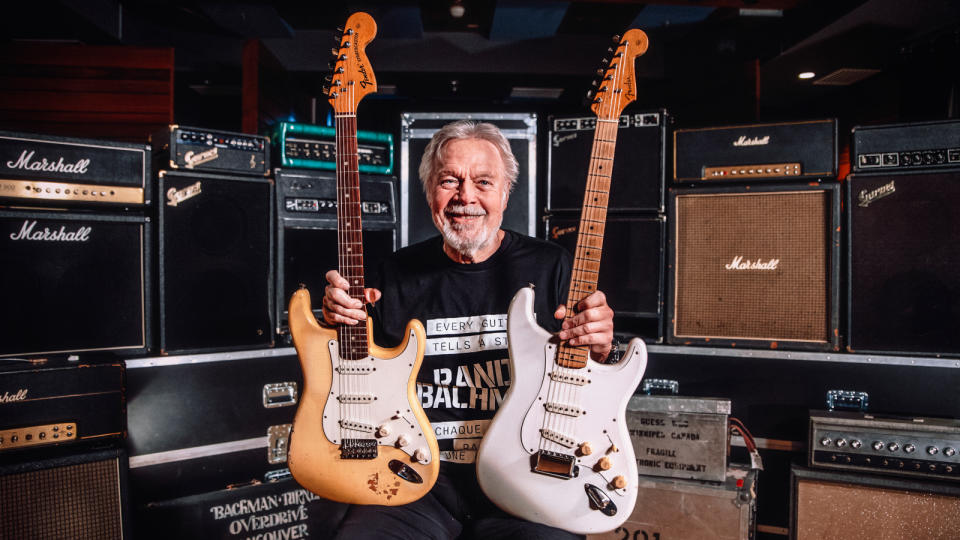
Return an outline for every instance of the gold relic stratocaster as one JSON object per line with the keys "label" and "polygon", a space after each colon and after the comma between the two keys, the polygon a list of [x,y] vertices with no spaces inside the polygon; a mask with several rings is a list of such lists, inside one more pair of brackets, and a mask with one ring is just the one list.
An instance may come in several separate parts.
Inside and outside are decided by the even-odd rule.
{"label": "gold relic stratocaster", "polygon": [[[335,329],[320,327],[311,309],[310,293],[302,288],[293,294],[289,306],[289,326],[303,371],[304,389],[295,417],[288,456],[289,469],[299,485],[327,499],[352,504],[402,505],[419,499],[432,488],[439,473],[438,444],[416,393],[416,378],[425,352],[425,330],[418,320],[408,322],[403,343],[392,350],[374,345],[370,319],[355,326],[340,324]],[[363,49],[376,35],[376,24],[370,15],[360,12],[349,16],[340,43],[328,96],[335,113],[339,272],[349,283],[349,296],[364,301],[364,278],[356,114],[357,103],[367,94],[376,92],[377,84]]]}

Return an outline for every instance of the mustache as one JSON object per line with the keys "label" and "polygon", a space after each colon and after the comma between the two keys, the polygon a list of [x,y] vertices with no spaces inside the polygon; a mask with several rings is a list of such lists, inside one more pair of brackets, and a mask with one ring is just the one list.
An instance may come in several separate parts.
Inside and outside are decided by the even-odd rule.
{"label": "mustache", "polygon": [[472,207],[467,205],[457,204],[450,204],[444,209],[445,213],[458,215],[477,216],[482,216],[487,214],[487,212],[481,208],[477,207]]}

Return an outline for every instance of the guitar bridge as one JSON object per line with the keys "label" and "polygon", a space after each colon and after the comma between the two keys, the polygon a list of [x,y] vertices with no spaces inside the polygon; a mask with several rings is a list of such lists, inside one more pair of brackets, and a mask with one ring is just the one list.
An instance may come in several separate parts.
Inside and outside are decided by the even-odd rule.
{"label": "guitar bridge", "polygon": [[559,453],[545,450],[541,450],[532,456],[533,465],[532,470],[535,472],[562,479],[570,479],[578,476],[579,472],[579,468],[576,464],[576,460],[574,456]]}
{"label": "guitar bridge", "polygon": [[377,441],[374,439],[344,439],[340,445],[341,459],[375,459],[378,454]]}

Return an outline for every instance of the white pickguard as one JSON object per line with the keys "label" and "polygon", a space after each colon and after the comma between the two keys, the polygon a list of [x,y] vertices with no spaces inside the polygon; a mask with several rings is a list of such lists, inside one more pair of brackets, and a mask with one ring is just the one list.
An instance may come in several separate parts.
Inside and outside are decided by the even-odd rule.
{"label": "white pickguard", "polygon": [[396,357],[384,359],[368,356],[362,360],[344,361],[339,355],[339,344],[337,340],[329,340],[327,344],[332,365],[332,380],[330,392],[324,407],[323,420],[323,430],[326,437],[332,444],[339,444],[344,439],[364,439],[377,438],[378,444],[396,447],[413,457],[417,449],[425,450],[420,463],[429,464],[434,458],[429,450],[427,440],[412,410],[414,405],[408,402],[407,387],[404,382],[409,380],[415,363],[418,344],[416,335],[411,332],[405,349]]}
{"label": "white pickguard", "polygon": [[[520,517],[580,534],[598,533],[613,530],[629,517],[636,501],[638,482],[636,463],[625,419],[626,404],[642,378],[647,362],[646,347],[640,338],[632,339],[621,362],[610,366],[589,360],[583,369],[559,369],[555,362],[558,339],[535,324],[533,288],[523,288],[513,297],[508,313],[508,336],[512,382],[502,404],[481,441],[477,458],[478,481],[487,496],[502,509]],[[572,478],[553,477],[532,470],[532,457],[541,449],[575,456],[579,474]],[[592,507],[587,491],[588,484],[599,489],[616,505],[616,513],[610,516]],[[580,455],[576,449],[586,441],[593,447],[591,455]],[[563,435],[553,440],[543,439],[541,428]],[[616,489],[611,484],[618,475],[628,482],[623,489]],[[612,466],[606,470],[599,470],[598,461],[606,456]],[[572,383],[561,382],[563,377],[577,379]],[[551,378],[551,371],[563,371]]]}

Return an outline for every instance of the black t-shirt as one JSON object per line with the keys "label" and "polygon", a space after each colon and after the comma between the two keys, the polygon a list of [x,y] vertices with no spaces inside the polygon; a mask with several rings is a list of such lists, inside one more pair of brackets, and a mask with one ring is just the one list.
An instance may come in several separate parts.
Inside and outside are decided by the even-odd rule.
{"label": "black t-shirt", "polygon": [[511,300],[518,290],[530,284],[535,285],[535,308],[538,324],[549,331],[558,331],[561,323],[553,317],[554,310],[566,300],[573,257],[560,246],[507,230],[497,253],[477,264],[458,264],[444,253],[442,240],[439,236],[399,250],[382,264],[378,273],[381,283],[368,283],[382,291],[383,295],[370,312],[374,323],[374,342],[383,347],[393,347],[402,342],[408,320],[416,318],[424,324],[427,338],[424,358],[418,377],[417,390],[421,403],[437,434],[442,460],[457,463],[472,463],[481,437],[503,398],[510,383],[506,328],[507,312]]}

